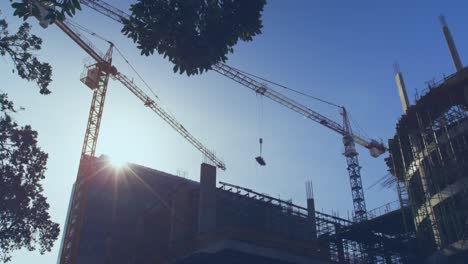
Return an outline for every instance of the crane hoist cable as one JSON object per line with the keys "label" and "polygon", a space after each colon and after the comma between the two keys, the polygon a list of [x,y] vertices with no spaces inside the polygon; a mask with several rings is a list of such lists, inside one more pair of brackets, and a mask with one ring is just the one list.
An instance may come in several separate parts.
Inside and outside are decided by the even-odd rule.
{"label": "crane hoist cable", "polygon": [[246,72],[237,68],[230,66],[232,68],[244,74],[255,78],[260,80],[274,85],[283,89],[288,90],[295,93],[305,97],[307,97],[318,101],[341,109],[343,106],[338,105],[334,103],[320,98],[303,92],[297,90],[278,83],[259,76],[251,73]]}
{"label": "crane hoist cable", "polygon": [[259,94],[257,94],[257,114],[258,112],[257,118],[258,120],[257,121],[259,137],[259,141],[260,153],[255,159],[260,166],[264,166],[267,164],[266,163],[262,155],[262,151],[263,141],[262,135],[263,117],[263,96]]}
{"label": "crane hoist cable", "polygon": [[[270,80],[248,72],[239,69],[235,67],[229,66],[230,67],[243,74],[270,84],[274,85],[278,87],[292,92],[304,97],[309,98],[328,105],[338,108],[339,108],[341,112],[344,107],[337,104],[310,94],[294,89],[282,84]],[[348,111],[347,114],[348,115],[350,120],[349,120],[352,125],[351,127],[357,126],[355,127],[358,129],[361,136],[368,141],[370,141],[370,137],[367,133],[358,123],[354,118],[353,119]],[[275,90],[270,87],[269,89],[273,90]]]}

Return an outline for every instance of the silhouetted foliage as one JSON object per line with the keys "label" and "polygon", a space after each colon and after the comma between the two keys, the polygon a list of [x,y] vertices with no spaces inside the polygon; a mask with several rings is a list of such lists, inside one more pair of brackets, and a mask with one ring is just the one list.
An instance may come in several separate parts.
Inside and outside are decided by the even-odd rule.
{"label": "silhouetted foliage", "polygon": [[[50,19],[52,23],[55,19],[64,20],[66,15],[71,16],[75,14],[76,10],[81,10],[80,1],[78,0],[36,0],[39,2],[45,7],[47,7],[48,11],[46,18]],[[10,0],[12,6],[15,10],[14,15],[24,19],[25,20],[31,16],[35,16],[39,15],[39,10],[37,6],[32,1],[28,0]]]}
{"label": "silhouetted foliage", "polygon": [[59,225],[51,221],[48,211],[49,205],[43,195],[43,188],[40,182],[44,177],[48,156],[37,145],[37,133],[29,126],[19,126],[10,115],[16,111],[13,104],[5,94],[0,94],[0,219],[0,261],[8,262],[11,258],[10,253],[15,250],[26,248],[31,251],[39,245],[41,254],[51,249],[59,234]]}
{"label": "silhouetted foliage", "polygon": [[[233,46],[237,44],[239,40],[246,41],[251,41],[254,36],[261,34],[262,24],[261,15],[267,0],[137,0],[137,3],[131,5],[131,15],[129,20],[124,21],[122,32],[136,43],[142,55],[150,56],[156,51],[174,64],[174,72],[184,73],[188,75],[199,74],[210,69],[212,65],[221,62],[226,62],[228,54],[233,52]],[[63,19],[67,16],[73,16],[77,10],[81,10],[79,0],[37,0],[50,11],[46,17],[52,19]],[[39,9],[31,1],[21,0],[10,0],[15,11],[15,15],[25,19],[31,16],[39,16]]]}
{"label": "silhouetted foliage", "polygon": [[226,55],[233,52],[233,47],[239,40],[251,41],[253,37],[261,33],[262,24],[261,15],[267,0],[138,0],[131,8],[131,18],[126,21],[122,32],[136,43],[142,54],[147,56],[153,54],[155,50],[174,64],[174,72],[186,73],[187,75],[198,74],[208,70],[214,64],[226,61]]}
{"label": "silhouetted foliage", "polygon": [[42,41],[40,38],[30,33],[31,27],[28,23],[24,23],[21,25],[16,33],[12,34],[8,31],[8,24],[5,19],[0,19],[0,56],[10,56],[15,68],[13,71],[17,73],[22,78],[27,80],[36,82],[40,89],[40,94],[50,94],[48,87],[51,81],[52,71],[51,67],[48,63],[40,62],[34,54],[34,52],[41,49]]}

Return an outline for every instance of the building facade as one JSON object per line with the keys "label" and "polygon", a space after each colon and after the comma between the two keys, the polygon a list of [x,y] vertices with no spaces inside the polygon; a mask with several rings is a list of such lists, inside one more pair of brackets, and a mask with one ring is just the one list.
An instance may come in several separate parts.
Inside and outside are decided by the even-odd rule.
{"label": "building facade", "polygon": [[[94,161],[94,173],[89,179],[84,217],[82,224],[75,263],[97,264],[108,263],[117,264],[142,263],[300,263],[329,263],[326,249],[321,250],[318,244],[314,218],[308,216],[306,207],[300,212],[293,204],[266,196],[244,188],[224,183],[217,184],[215,167],[205,164],[201,165],[200,183],[190,180],[141,166],[132,164],[119,168],[114,168],[104,156]],[[313,208],[310,216],[315,216]]]}

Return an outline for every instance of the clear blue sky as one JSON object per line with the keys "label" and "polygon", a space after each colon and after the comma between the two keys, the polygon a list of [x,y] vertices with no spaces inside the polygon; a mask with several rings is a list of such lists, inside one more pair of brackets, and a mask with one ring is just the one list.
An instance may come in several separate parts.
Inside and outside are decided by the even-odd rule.
{"label": "clear blue sky", "polygon": [[[291,1],[269,0],[264,15],[264,33],[252,42],[239,44],[229,59],[228,64],[259,75],[347,107],[355,121],[371,136],[386,141],[394,132],[395,124],[401,114],[401,107],[395,85],[392,63],[398,61],[406,79],[410,100],[413,101],[415,90],[422,90],[429,79],[440,79],[454,71],[437,17],[441,13],[445,14],[462,58],[467,58],[468,35],[465,30],[468,22],[466,1],[317,1],[313,0]],[[304,182],[309,179],[313,180],[317,208],[329,214],[333,209],[345,218],[352,209],[352,200],[340,136],[264,98],[263,103],[263,125],[259,129],[258,102],[253,92],[213,72],[190,78],[173,73],[171,65],[159,56],[141,57],[132,43],[120,34],[120,25],[85,8],[76,17],[77,21],[115,42],[154,89],[167,107],[190,132],[225,159],[228,168],[227,172],[219,172],[219,180],[244,186],[285,199],[292,198],[295,203],[305,204]],[[0,59],[1,90],[8,93],[18,106],[25,106],[26,110],[14,116],[20,123],[32,125],[39,133],[40,146],[49,154],[47,178],[44,182],[45,193],[51,206],[51,217],[63,227],[71,186],[75,180],[92,92],[78,81],[87,55],[54,26],[44,31],[31,19],[35,33],[44,39],[44,49],[37,55],[53,64],[54,72],[51,96],[41,96],[33,83],[28,83],[11,73],[12,63],[5,59]],[[146,108],[119,83],[111,80],[108,94],[97,152],[171,173],[186,171],[191,179],[198,179],[201,155],[157,116]],[[398,199],[394,191],[368,187],[388,172],[383,158],[372,159],[364,148],[358,147],[368,210]],[[52,252],[42,256],[35,252],[20,251],[14,254],[13,263],[54,263],[57,257],[59,240]],[[327,105],[291,96],[338,121],[340,117],[337,110]],[[269,166],[259,168],[253,159],[259,152],[258,139],[264,137],[264,156]],[[134,76],[121,58],[115,55],[115,65],[124,73]],[[11,13],[8,1],[1,1],[0,6],[9,19]],[[130,0],[109,1],[122,8],[128,7]],[[96,44],[102,51],[108,47],[96,39]],[[11,28],[17,25],[18,20],[10,18]]]}

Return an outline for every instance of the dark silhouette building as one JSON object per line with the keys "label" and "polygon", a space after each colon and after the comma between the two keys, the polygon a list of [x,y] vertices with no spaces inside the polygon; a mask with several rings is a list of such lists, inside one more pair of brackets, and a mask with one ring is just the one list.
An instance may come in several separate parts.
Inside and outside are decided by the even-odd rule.
{"label": "dark silhouette building", "polygon": [[[90,179],[85,210],[85,216],[81,229],[76,263],[96,264],[109,263],[115,264],[124,263],[297,263],[329,263],[326,249],[320,249],[317,240],[314,217],[309,217],[306,208],[299,209],[293,204],[260,194],[244,188],[224,183],[216,184],[216,168],[207,164],[201,164],[200,183],[142,166],[131,164],[118,168],[111,166],[106,157],[95,159],[93,174]],[[312,199],[309,203],[309,209],[314,211]]]}

